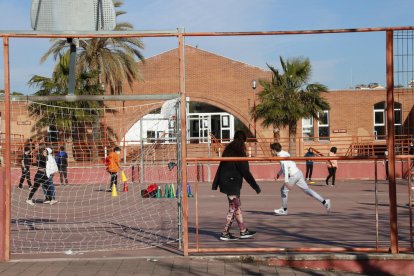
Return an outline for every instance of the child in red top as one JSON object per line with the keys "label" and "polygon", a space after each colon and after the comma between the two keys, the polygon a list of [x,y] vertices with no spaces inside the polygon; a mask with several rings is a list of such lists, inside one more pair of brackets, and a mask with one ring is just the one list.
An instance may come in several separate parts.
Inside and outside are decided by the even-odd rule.
{"label": "child in red top", "polygon": [[107,170],[110,175],[111,175],[110,182],[110,186],[108,190],[106,191],[112,191],[113,184],[117,190],[117,175],[120,170],[120,164],[119,166],[120,160],[120,156],[121,150],[119,147],[115,147],[113,151],[108,155],[107,159],[108,161],[107,166]]}

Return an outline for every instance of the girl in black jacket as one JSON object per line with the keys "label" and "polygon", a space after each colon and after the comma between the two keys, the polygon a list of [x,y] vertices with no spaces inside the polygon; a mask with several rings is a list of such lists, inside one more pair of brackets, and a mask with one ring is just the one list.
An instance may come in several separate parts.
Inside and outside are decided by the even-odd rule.
{"label": "girl in black jacket", "polygon": [[[229,210],[226,219],[226,223],[223,231],[220,237],[221,240],[230,241],[239,239],[229,232],[229,231],[235,218],[240,229],[240,238],[249,238],[255,235],[256,231],[249,231],[245,226],[243,220],[242,212],[240,208],[241,204],[240,199],[240,191],[242,187],[243,178],[247,181],[254,190],[259,194],[261,190],[251,173],[249,169],[249,165],[247,161],[229,162],[222,161],[219,165],[217,172],[212,185],[213,191],[220,187],[220,192],[226,194],[229,202]],[[246,134],[242,131],[237,131],[234,136],[234,140],[229,144],[228,144],[223,153],[222,157],[246,157],[246,147],[245,149]]]}

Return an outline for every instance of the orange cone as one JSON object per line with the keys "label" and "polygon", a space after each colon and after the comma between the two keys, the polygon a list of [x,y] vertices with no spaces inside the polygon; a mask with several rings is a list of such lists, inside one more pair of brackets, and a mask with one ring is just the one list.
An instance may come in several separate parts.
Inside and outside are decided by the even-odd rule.
{"label": "orange cone", "polygon": [[124,184],[123,187],[123,192],[128,192],[128,183],[126,182],[122,183]]}

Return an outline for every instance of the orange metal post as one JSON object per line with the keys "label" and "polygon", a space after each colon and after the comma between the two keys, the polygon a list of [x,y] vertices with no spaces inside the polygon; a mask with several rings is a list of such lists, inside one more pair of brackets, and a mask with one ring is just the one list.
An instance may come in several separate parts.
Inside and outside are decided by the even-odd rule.
{"label": "orange metal post", "polygon": [[[316,248],[289,248],[277,247],[259,248],[245,247],[243,248],[204,248],[199,250],[193,249],[188,250],[191,253],[266,253],[289,252],[300,252],[305,253],[330,252],[334,253],[347,252],[353,252],[376,253],[386,253],[390,250],[387,248],[377,248],[379,249],[371,248],[345,247],[338,247]],[[401,248],[401,252],[413,252],[413,248]]]}
{"label": "orange metal post", "polygon": [[411,171],[411,162],[412,160],[410,156],[408,156],[408,199],[409,213],[409,217],[410,241],[410,245],[412,249],[413,247],[413,221],[412,216],[413,212],[412,210],[413,204],[414,202],[412,202],[413,194],[412,196],[413,190],[413,186],[412,179],[413,175]]}
{"label": "orange metal post", "polygon": [[[7,261],[5,257],[7,253],[6,248],[6,209],[4,204],[0,204],[0,262],[2,262]],[[5,169],[4,167],[0,167],[0,202],[6,202],[5,190],[6,184],[5,186],[6,181],[5,176]]]}
{"label": "orange metal post", "polygon": [[376,230],[376,249],[380,248],[379,247],[379,220],[378,201],[378,190],[377,181],[378,177],[377,168],[377,159],[375,159],[374,164],[375,168],[374,169],[374,174],[375,182],[374,180],[375,202],[375,212]]}
{"label": "orange metal post", "polygon": [[[199,181],[198,178],[195,184],[195,211],[196,235],[196,249],[199,250],[199,228],[198,211],[198,189]],[[199,163],[197,162],[196,164],[198,168]]]}
{"label": "orange metal post", "polygon": [[11,123],[10,100],[10,83],[9,60],[9,37],[3,37],[4,57],[4,79],[5,101],[5,143],[4,156],[5,166],[4,181],[1,181],[0,186],[0,199],[2,200],[0,206],[0,233],[1,237],[0,250],[0,261],[10,261],[10,194],[11,172],[10,168],[11,162]]}
{"label": "orange metal post", "polygon": [[183,198],[182,196],[183,226],[183,252],[184,256],[188,256],[188,210],[187,187],[187,139],[186,116],[186,108],[185,69],[184,50],[185,52],[184,37],[183,30],[181,30],[178,36],[179,46],[179,65],[180,87],[180,103],[181,123],[180,121],[181,129],[181,151],[182,173],[182,189]]}
{"label": "orange metal post", "polygon": [[390,231],[391,253],[396,255],[398,252],[398,237],[397,214],[396,184],[395,173],[395,148],[394,125],[394,74],[393,51],[393,31],[386,31],[386,69],[387,91],[387,108],[386,112],[387,116],[387,133],[389,165],[389,193],[390,215]]}

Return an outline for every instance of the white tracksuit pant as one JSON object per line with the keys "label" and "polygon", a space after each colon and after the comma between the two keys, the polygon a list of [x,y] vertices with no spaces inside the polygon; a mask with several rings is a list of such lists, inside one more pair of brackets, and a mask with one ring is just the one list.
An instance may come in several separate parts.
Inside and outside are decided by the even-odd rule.
{"label": "white tracksuit pant", "polygon": [[280,190],[281,192],[282,207],[287,209],[288,201],[288,193],[291,188],[295,185],[302,189],[305,193],[314,198],[322,203],[324,200],[318,193],[309,188],[309,187],[304,178],[303,173],[299,170],[294,174],[289,176],[289,185],[283,184]]}

